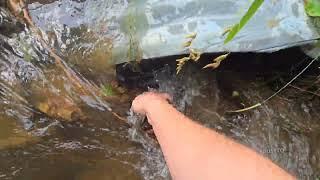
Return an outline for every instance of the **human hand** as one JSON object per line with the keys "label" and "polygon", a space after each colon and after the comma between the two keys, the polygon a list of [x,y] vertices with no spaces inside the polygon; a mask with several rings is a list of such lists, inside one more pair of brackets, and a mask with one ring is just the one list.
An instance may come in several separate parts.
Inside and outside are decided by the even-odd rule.
{"label": "human hand", "polygon": [[131,109],[136,113],[143,115],[146,115],[151,108],[158,108],[158,105],[163,104],[168,104],[168,101],[171,101],[172,99],[170,95],[166,93],[147,92],[144,93],[138,96],[133,100]]}

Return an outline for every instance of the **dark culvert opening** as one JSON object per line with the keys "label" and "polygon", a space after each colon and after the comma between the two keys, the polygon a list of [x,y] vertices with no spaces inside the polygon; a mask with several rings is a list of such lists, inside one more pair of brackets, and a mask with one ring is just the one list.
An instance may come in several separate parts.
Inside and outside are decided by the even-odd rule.
{"label": "dark culvert opening", "polygon": [[[286,49],[271,53],[231,53],[226,60],[225,59],[217,69],[201,69],[207,64],[220,54],[204,54],[198,62],[188,62],[186,66],[195,66],[199,71],[199,73],[204,72],[215,74],[220,85],[228,89],[228,86],[232,86],[232,77],[223,76],[224,74],[233,73],[242,74],[244,79],[251,79],[255,78],[267,82],[273,87],[273,83],[277,83],[279,87],[289,81],[308,65],[312,59],[312,58],[304,54],[299,47],[292,48]],[[127,88],[132,89],[138,88],[139,89],[148,90],[148,88],[153,88],[157,89],[158,85],[154,80],[154,72],[158,71],[166,66],[171,68],[170,69],[171,74],[176,74],[176,59],[183,57],[184,56],[169,56],[171,57],[166,57],[150,59],[145,59],[138,63],[135,62],[119,64],[116,65],[116,73],[119,84]],[[320,73],[320,62],[316,61],[304,74],[296,80],[299,81],[307,77],[310,81],[315,80],[315,82],[319,79]],[[274,87],[274,91],[278,89]]]}

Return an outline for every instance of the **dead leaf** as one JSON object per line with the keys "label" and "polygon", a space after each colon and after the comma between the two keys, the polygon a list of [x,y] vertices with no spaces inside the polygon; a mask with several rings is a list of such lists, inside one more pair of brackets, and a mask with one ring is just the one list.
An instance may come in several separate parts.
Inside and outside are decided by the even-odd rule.
{"label": "dead leaf", "polygon": [[185,57],[175,60],[178,62],[176,70],[177,72],[178,75],[179,73],[182,69],[182,68],[186,62],[190,60],[190,57]]}
{"label": "dead leaf", "polygon": [[210,68],[215,69],[220,65],[220,62],[216,62],[209,64],[203,67],[202,69]]}
{"label": "dead leaf", "polygon": [[192,43],[193,40],[188,40],[190,41],[185,42],[183,45],[184,48],[190,47]]}
{"label": "dead leaf", "polygon": [[194,32],[192,33],[187,35],[186,38],[189,39],[195,39],[197,35],[198,34]]}
{"label": "dead leaf", "polygon": [[203,67],[203,69],[207,68],[211,68],[210,67],[214,69],[216,69],[220,65],[222,61],[226,59],[230,53],[226,53],[228,54],[224,54],[217,57],[213,60],[213,63],[211,63]]}
{"label": "dead leaf", "polygon": [[222,33],[222,36],[224,36],[231,31],[232,27],[231,26],[226,28],[225,28]]}
{"label": "dead leaf", "polygon": [[226,53],[228,54],[224,54],[219,56],[212,61],[214,62],[220,62],[226,59],[230,53]]}
{"label": "dead leaf", "polygon": [[190,50],[190,54],[189,58],[194,61],[197,62],[200,58],[201,56],[201,52],[200,52],[196,50],[191,48]]}

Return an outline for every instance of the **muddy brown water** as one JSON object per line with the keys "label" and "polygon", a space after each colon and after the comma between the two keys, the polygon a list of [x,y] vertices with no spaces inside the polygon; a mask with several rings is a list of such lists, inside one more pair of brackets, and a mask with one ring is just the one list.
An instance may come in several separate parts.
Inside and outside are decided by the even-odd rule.
{"label": "muddy brown water", "polygon": [[[174,98],[174,104],[181,111],[195,120],[228,136],[260,152],[300,179],[317,179],[320,175],[320,101],[319,96],[290,87],[261,107],[241,114],[225,114],[229,110],[233,110],[260,102],[273,93],[305,66],[309,60],[297,48],[272,54],[234,54],[216,71],[208,70],[202,71],[201,67],[216,55],[205,55],[199,64],[188,64],[179,75],[175,75],[175,57],[143,61],[139,66],[124,64],[113,66],[103,61],[109,57],[106,43],[89,44],[98,38],[87,30],[85,26],[61,29],[57,26],[53,26],[53,31],[46,34],[53,37],[52,44],[64,58],[70,67],[84,79],[98,85],[102,84],[107,85],[117,81],[121,85],[128,88],[123,99],[123,93],[116,93],[114,101],[99,100],[82,94],[74,88],[64,73],[54,65],[52,59],[30,32],[10,15],[6,9],[2,8],[1,15],[5,21],[2,20],[0,36],[0,179],[24,179],[28,180],[53,179],[77,180],[102,179],[170,179],[170,175],[166,166],[159,146],[142,132],[139,126],[141,118],[137,117],[130,112],[130,100],[137,94],[151,87],[156,88],[160,91],[170,93]],[[317,80],[319,64],[316,64],[293,85],[299,87],[305,87]],[[69,122],[62,118],[70,118],[70,111],[79,108],[85,117],[84,121]],[[106,105],[128,118],[130,126],[118,120],[107,110]],[[84,39],[79,38],[65,46],[63,42],[76,37],[77,33],[83,35]],[[58,1],[41,1],[29,1],[31,7],[40,5],[35,3],[53,3]],[[56,107],[51,112],[44,110],[53,103]],[[309,90],[317,93],[318,89],[315,85]],[[133,69],[143,71],[134,73]],[[41,12],[39,16],[47,13]]]}

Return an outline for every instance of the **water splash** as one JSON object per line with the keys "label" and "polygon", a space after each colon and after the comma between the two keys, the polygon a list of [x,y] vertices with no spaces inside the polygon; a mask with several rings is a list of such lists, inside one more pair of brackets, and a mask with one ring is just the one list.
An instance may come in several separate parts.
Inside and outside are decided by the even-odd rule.
{"label": "water splash", "polygon": [[[132,126],[129,131],[130,139],[139,143],[143,146],[144,150],[143,157],[143,161],[142,165],[139,170],[145,179],[169,179],[171,178],[162,153],[158,144],[155,140],[149,137],[145,132],[141,130],[141,126],[143,122],[145,117],[138,116],[131,111],[130,112],[128,117],[128,121]],[[159,87],[157,91],[170,94],[173,98],[173,102],[172,102],[177,109],[183,112],[185,112],[187,106],[191,106],[193,98],[200,95],[200,89],[201,85],[199,83],[196,79],[189,76],[177,76],[172,67],[166,66],[161,69],[154,72],[155,80]],[[188,73],[194,70],[192,67],[187,68]],[[151,91],[155,91],[154,89],[150,89]]]}

